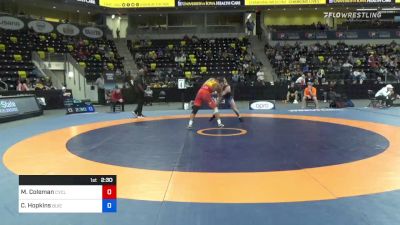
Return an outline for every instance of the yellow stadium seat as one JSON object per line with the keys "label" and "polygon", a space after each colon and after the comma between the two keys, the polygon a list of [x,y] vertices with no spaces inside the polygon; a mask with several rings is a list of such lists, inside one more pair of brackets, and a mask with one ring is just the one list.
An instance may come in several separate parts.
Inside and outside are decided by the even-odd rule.
{"label": "yellow stadium seat", "polygon": [[194,54],[190,54],[189,57],[190,59],[195,58],[195,55]]}
{"label": "yellow stadium seat", "polygon": [[14,60],[19,62],[22,61],[22,56],[18,54],[15,54],[14,56]]}
{"label": "yellow stadium seat", "polygon": [[18,71],[18,74],[20,78],[27,78],[27,72],[25,71]]}
{"label": "yellow stadium seat", "polygon": [[10,39],[11,42],[15,43],[19,42],[18,41],[17,37],[13,36],[11,36]]}
{"label": "yellow stadium seat", "polygon": [[73,45],[67,45],[68,50],[69,50],[71,53],[74,49]]}
{"label": "yellow stadium seat", "polygon": [[113,63],[107,63],[107,67],[111,70],[114,70],[115,67]]}
{"label": "yellow stadium seat", "polygon": [[114,52],[110,51],[112,52],[109,52],[110,57],[112,58],[116,57],[115,56]]}
{"label": "yellow stadium seat", "polygon": [[324,56],[320,55],[322,56],[318,56],[318,58],[320,62],[324,62],[325,59]]}
{"label": "yellow stadium seat", "polygon": [[1,52],[5,52],[6,48],[5,44],[0,44],[0,50]]}
{"label": "yellow stadium seat", "polygon": [[136,49],[140,48],[140,45],[134,45],[134,49]]}
{"label": "yellow stadium seat", "polygon": [[47,38],[43,35],[39,35],[40,42],[41,41],[45,41],[46,39]]}
{"label": "yellow stadium seat", "polygon": [[235,43],[231,43],[230,45],[232,48],[236,48],[236,44]]}
{"label": "yellow stadium seat", "polygon": [[54,39],[58,38],[57,37],[57,34],[55,33],[51,33],[51,37]]}
{"label": "yellow stadium seat", "polygon": [[195,58],[191,58],[190,60],[193,65],[195,65],[197,63],[197,59]]}
{"label": "yellow stadium seat", "polygon": [[157,65],[156,63],[151,63],[150,65],[150,69],[153,71],[156,69]]}
{"label": "yellow stadium seat", "polygon": [[207,71],[207,67],[203,66],[201,67],[200,68],[200,73],[206,73]]}
{"label": "yellow stadium seat", "polygon": [[168,49],[172,50],[174,46],[173,44],[169,44],[168,47]]}
{"label": "yellow stadium seat", "polygon": [[186,45],[186,41],[182,41],[180,42],[181,46],[185,46]]}
{"label": "yellow stadium seat", "polygon": [[86,63],[84,62],[79,62],[79,64],[82,68],[86,68]]}
{"label": "yellow stadium seat", "polygon": [[84,45],[89,45],[89,41],[85,39],[86,40],[83,40]]}
{"label": "yellow stadium seat", "polygon": [[192,77],[192,72],[190,71],[185,71],[185,76],[187,79],[191,79]]}
{"label": "yellow stadium seat", "polygon": [[238,73],[238,71],[237,70],[233,70],[232,73],[232,75],[237,75]]}
{"label": "yellow stadium seat", "polygon": [[101,56],[99,54],[95,54],[94,56],[96,60],[100,61],[101,60]]}
{"label": "yellow stadium seat", "polygon": [[241,47],[242,51],[246,51],[247,49],[247,47],[245,46],[243,46]]}
{"label": "yellow stadium seat", "polygon": [[47,50],[49,53],[54,53],[55,51],[56,50],[52,47],[48,47]]}
{"label": "yellow stadium seat", "polygon": [[38,56],[39,54],[40,59],[43,59],[41,60],[45,59],[45,52],[43,51],[38,51]]}

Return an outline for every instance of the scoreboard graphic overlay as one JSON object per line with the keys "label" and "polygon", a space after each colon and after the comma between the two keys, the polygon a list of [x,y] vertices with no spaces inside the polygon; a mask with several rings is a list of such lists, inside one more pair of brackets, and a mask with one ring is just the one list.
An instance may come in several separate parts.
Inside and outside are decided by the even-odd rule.
{"label": "scoreboard graphic overlay", "polygon": [[117,209],[116,176],[114,175],[30,175],[19,175],[19,212],[22,213],[105,213],[116,212]]}

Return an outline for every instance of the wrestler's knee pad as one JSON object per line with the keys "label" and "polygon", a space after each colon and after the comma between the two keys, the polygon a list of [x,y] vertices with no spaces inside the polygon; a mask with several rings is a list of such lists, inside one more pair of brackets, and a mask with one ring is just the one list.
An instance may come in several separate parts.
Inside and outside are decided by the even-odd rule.
{"label": "wrestler's knee pad", "polygon": [[219,112],[219,111],[217,107],[215,107],[214,110],[214,114],[220,113]]}

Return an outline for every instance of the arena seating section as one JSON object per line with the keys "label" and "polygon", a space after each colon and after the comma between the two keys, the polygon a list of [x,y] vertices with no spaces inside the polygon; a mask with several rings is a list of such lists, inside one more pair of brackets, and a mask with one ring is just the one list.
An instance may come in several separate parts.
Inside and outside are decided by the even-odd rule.
{"label": "arena seating section", "polygon": [[[326,43],[316,43],[308,47],[299,45],[294,46],[292,45],[276,46],[272,47],[267,45],[265,48],[267,55],[280,80],[287,80],[288,76],[293,80],[302,74],[304,66],[307,65],[315,78],[316,72],[321,68],[325,69],[326,80],[342,80],[351,79],[346,74],[342,66],[347,60],[353,66],[353,70],[357,69],[362,70],[366,73],[368,80],[373,81],[379,77],[383,80],[384,76],[380,71],[381,67],[387,70],[388,78],[394,80],[394,74],[399,62],[397,54],[400,52],[400,46],[394,42],[384,45],[348,45],[340,42],[334,45]],[[300,64],[299,61],[301,56],[306,58],[306,64]],[[376,62],[375,66],[368,62],[372,59]]]}
{"label": "arena seating section", "polygon": [[21,77],[33,77],[35,76],[33,72],[34,68],[31,59],[31,40],[28,33],[24,33],[12,31],[1,30],[0,39],[0,78],[3,80],[15,80]]}
{"label": "arena seating section", "polygon": [[[249,43],[247,39],[230,38],[202,39],[193,38],[196,40],[184,39],[167,40],[137,41],[132,41],[128,40],[128,47],[136,60],[139,68],[145,67],[149,68],[149,72],[154,75],[158,73],[166,74],[173,73],[178,77],[183,76],[190,79],[203,80],[211,76],[220,76],[231,77],[238,74],[243,70],[247,78],[254,77],[259,68],[248,60],[248,51]],[[254,70],[249,70],[242,68],[245,63],[249,63],[254,66]],[[183,53],[185,56],[185,60],[180,62],[175,61],[175,56],[181,56]]]}
{"label": "arena seating section", "polygon": [[79,37],[68,37],[57,33],[41,34],[28,30],[17,31],[1,30],[0,37],[0,78],[10,83],[15,83],[18,78],[24,78],[33,79],[38,75],[35,71],[35,67],[32,62],[31,51],[37,51],[40,57],[46,61],[46,53],[69,53],[78,61],[81,66],[85,68],[86,74],[88,80],[94,80],[101,75],[104,69],[111,70],[119,69],[123,72],[123,66],[113,41],[104,39],[94,39]]}

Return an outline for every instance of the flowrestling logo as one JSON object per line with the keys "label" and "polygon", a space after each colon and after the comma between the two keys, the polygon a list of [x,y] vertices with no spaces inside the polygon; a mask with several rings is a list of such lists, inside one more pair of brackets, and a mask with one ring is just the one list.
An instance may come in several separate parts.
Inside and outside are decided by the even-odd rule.
{"label": "flowrestling logo", "polygon": [[209,7],[216,6],[240,6],[243,4],[243,0],[203,0],[205,1],[197,0],[178,0],[176,4],[179,7],[186,7],[205,6],[211,6]]}
{"label": "flowrestling logo", "polygon": [[250,110],[268,110],[275,109],[275,105],[274,102],[270,101],[252,101],[254,102],[250,102]]}
{"label": "flowrestling logo", "polygon": [[14,101],[6,100],[1,100],[0,103],[0,113],[7,113],[18,112],[18,109],[16,103]]}
{"label": "flowrestling logo", "polygon": [[378,19],[382,17],[382,13],[380,12],[324,12],[324,18],[332,18],[351,19]]}

